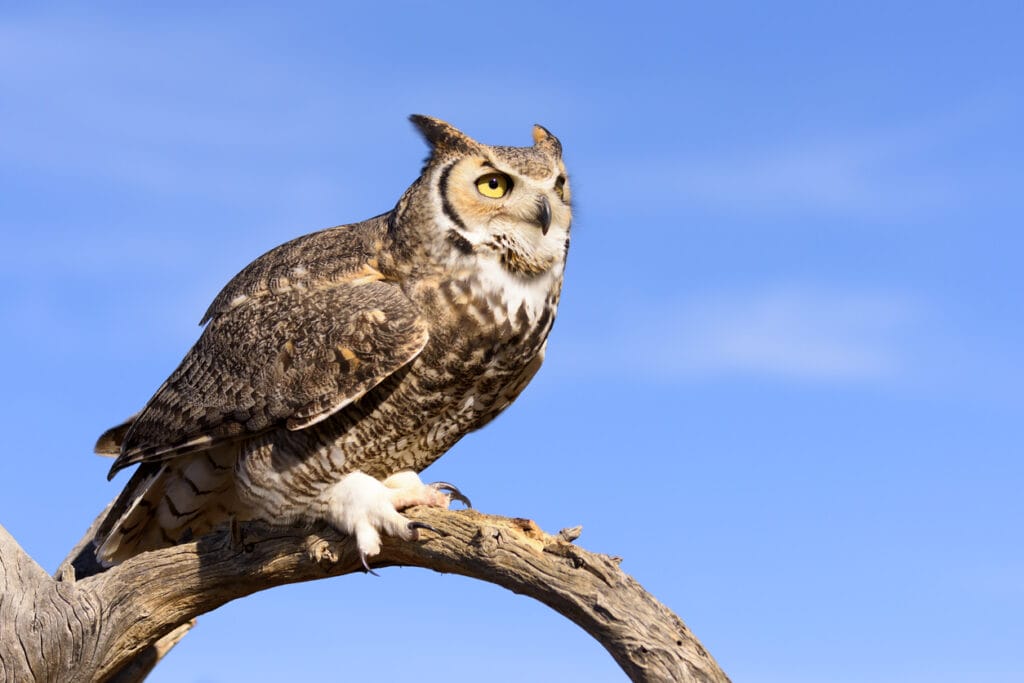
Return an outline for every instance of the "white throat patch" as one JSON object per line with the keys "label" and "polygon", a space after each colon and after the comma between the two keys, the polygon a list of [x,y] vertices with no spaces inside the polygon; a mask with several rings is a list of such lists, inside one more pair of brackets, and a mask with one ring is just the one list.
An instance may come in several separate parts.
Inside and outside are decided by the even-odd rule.
{"label": "white throat patch", "polygon": [[564,266],[561,262],[542,274],[528,279],[510,272],[495,259],[477,254],[477,269],[479,280],[486,293],[497,295],[505,305],[507,316],[511,318],[523,307],[530,321],[535,322],[540,316],[552,291],[558,286]]}

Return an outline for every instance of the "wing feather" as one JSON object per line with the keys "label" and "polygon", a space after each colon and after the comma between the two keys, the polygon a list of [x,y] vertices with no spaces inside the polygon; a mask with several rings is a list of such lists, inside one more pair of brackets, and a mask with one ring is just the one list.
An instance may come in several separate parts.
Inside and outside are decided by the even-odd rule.
{"label": "wing feather", "polygon": [[358,398],[415,358],[427,343],[429,330],[412,303],[395,284],[370,276],[364,268],[357,277],[319,281],[320,287],[293,289],[251,300],[214,317],[194,347],[124,433],[120,451],[109,476],[134,463],[160,461],[281,426],[300,430],[323,420]]}

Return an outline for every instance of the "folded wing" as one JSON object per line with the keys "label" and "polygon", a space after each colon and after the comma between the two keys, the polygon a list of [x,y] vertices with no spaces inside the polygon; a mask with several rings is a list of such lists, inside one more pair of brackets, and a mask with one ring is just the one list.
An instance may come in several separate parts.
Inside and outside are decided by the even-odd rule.
{"label": "folded wing", "polygon": [[214,317],[186,358],[133,421],[108,431],[97,445],[98,452],[110,452],[112,444],[120,442],[119,453],[109,475],[138,462],[157,462],[278,427],[301,429],[319,422],[358,398],[416,357],[428,341],[428,329],[411,302],[397,285],[364,275],[360,277],[320,283],[318,287],[291,290],[246,301]]}

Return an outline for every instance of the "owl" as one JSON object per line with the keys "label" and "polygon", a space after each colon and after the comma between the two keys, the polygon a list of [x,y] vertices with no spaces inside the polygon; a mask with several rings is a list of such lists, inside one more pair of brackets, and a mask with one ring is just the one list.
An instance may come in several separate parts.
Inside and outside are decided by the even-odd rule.
{"label": "owl", "polygon": [[364,563],[380,551],[381,534],[414,540],[420,527],[400,513],[415,504],[447,508],[453,498],[469,502],[447,483],[424,484],[417,475],[468,433],[484,426],[513,402],[541,366],[559,300],[571,224],[570,190],[559,140],[541,126],[535,126],[530,147],[487,146],[440,120],[416,114],[410,118],[431,148],[425,166],[391,211],[364,221],[308,234],[272,249],[239,272],[215,298],[199,324],[206,325],[195,346],[137,415],[100,436],[95,451],[116,457],[108,479],[127,466],[139,465],[96,533],[96,557],[107,565],[205,533],[228,521],[261,520],[276,524],[326,523],[354,538]]}

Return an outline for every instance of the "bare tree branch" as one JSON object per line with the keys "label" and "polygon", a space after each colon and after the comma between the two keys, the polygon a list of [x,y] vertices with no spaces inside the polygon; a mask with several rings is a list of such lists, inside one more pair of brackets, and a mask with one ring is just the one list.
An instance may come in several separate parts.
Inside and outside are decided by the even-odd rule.
{"label": "bare tree branch", "polygon": [[[142,680],[156,662],[186,633],[196,617],[229,601],[273,586],[363,571],[353,543],[329,529],[308,530],[251,523],[240,526],[241,542],[228,528],[175,547],[142,554],[106,571],[90,561],[89,535],[51,579],[0,526],[0,624],[14,624],[16,637],[0,639],[0,671],[6,680],[115,680],[121,683]],[[537,599],[574,621],[599,641],[634,681],[729,681],[682,621],[621,570],[616,559],[589,552],[573,544],[578,528],[550,536],[530,521],[486,515],[470,510],[448,511],[416,507],[408,516],[429,524],[439,532],[422,531],[418,543],[387,539],[373,564],[423,567],[488,581]]]}

